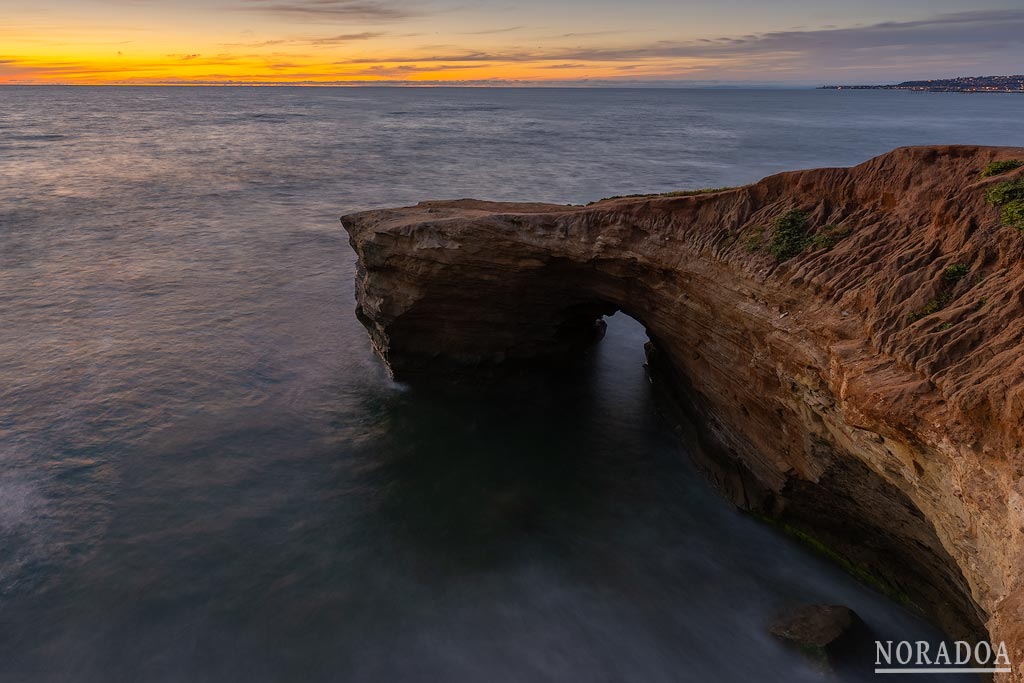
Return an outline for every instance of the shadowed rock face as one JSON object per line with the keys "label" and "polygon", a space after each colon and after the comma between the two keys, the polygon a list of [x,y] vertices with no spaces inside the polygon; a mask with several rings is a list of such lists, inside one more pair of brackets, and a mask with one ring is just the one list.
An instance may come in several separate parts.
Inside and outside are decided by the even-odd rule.
{"label": "shadowed rock face", "polygon": [[[856,167],[789,172],[747,187],[686,197],[656,196],[606,200],[586,207],[464,201],[423,203],[415,207],[364,212],[342,218],[359,259],[356,311],[396,378],[410,382],[429,375],[483,376],[526,366],[561,363],[595,339],[595,320],[620,309],[644,324],[653,343],[652,369],[665,396],[688,417],[703,448],[698,457],[707,472],[736,504],[788,525],[940,622],[954,635],[988,632],[1007,643],[1016,668],[1024,659],[1024,427],[1024,237],[1001,223],[998,210],[984,203],[985,188],[1024,175],[1024,168],[981,180],[980,171],[994,159],[1024,158],[1024,149],[961,147],[901,148]],[[779,264],[768,252],[776,218],[792,208],[806,212],[811,233],[844,234],[831,249],[809,249]],[[965,278],[951,279],[944,271],[956,263],[968,266]]]}

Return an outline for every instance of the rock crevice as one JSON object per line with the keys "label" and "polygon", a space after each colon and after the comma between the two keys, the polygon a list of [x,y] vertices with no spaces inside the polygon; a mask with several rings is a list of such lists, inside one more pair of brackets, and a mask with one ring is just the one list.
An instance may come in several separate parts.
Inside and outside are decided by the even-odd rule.
{"label": "rock crevice", "polygon": [[[451,201],[355,214],[342,219],[359,259],[357,283],[358,315],[397,379],[412,381],[427,375],[484,375],[544,364],[558,365],[593,341],[599,318],[620,309],[643,323],[656,349],[651,362],[664,392],[696,426],[705,469],[737,504],[777,521],[935,619],[954,635],[977,634],[986,627],[993,639],[1006,641],[1015,663],[1024,663],[1024,294],[1024,241],[983,198],[987,186],[1024,175],[1022,168],[992,179],[979,176],[990,161],[1024,157],[1024,149],[963,147],[902,148],[855,167],[781,173],[744,188],[684,196],[631,197],[578,206]],[[780,262],[769,253],[779,215],[796,210],[806,219],[806,249]]]}

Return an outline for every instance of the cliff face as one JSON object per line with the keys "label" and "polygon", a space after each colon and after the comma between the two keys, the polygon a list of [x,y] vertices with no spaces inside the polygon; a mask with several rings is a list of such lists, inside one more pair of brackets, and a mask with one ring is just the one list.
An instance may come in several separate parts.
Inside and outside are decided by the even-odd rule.
{"label": "cliff face", "polygon": [[[358,256],[358,314],[397,378],[412,381],[425,374],[488,373],[541,363],[558,363],[592,341],[599,316],[621,309],[645,325],[655,350],[650,362],[666,395],[689,415],[703,446],[699,461],[735,503],[779,521],[831,550],[853,568],[936,618],[953,634],[988,632],[1009,646],[1017,680],[1024,657],[1024,239],[983,199],[986,187],[1024,175],[1024,168],[981,180],[979,171],[995,159],[1024,158],[1024,148],[929,147],[899,149],[858,166],[777,174],[748,187],[691,196],[654,196],[606,200],[586,207],[454,201],[356,214],[342,218]],[[793,209],[803,212],[817,244],[781,262],[769,253],[778,217]]]}

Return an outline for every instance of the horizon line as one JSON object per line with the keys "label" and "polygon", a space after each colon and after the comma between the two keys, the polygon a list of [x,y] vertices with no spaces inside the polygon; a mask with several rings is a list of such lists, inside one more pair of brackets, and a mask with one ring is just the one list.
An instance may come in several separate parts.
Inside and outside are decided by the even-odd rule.
{"label": "horizon line", "polygon": [[536,88],[675,89],[776,89],[809,90],[826,88],[829,84],[813,84],[804,82],[754,81],[624,81],[457,81],[378,81],[337,81],[329,82],[307,81],[187,81],[122,82],[0,82],[0,87],[313,87],[384,87],[407,88],[458,87],[485,88]]}

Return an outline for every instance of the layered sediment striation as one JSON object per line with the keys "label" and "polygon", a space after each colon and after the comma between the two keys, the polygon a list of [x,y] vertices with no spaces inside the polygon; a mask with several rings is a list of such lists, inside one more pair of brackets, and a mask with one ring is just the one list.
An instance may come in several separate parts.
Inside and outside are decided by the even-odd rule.
{"label": "layered sediment striation", "polygon": [[[1024,650],[1024,240],[984,198],[987,187],[1024,176],[1024,168],[982,179],[980,172],[989,162],[1024,157],[1024,149],[961,147],[901,148],[855,167],[779,173],[747,187],[683,196],[648,196],[605,200],[585,207],[453,201],[353,214],[342,219],[358,257],[357,311],[376,349],[398,379],[409,381],[432,375],[481,376],[564,362],[592,342],[600,317],[620,309],[644,324],[652,343],[651,368],[664,395],[688,417],[700,446],[697,460],[735,504],[772,519],[833,555],[858,574],[936,619],[954,636],[984,635],[1007,642],[1019,681]],[[796,209],[808,232],[797,236],[802,251],[781,261],[770,253],[784,228],[777,218]]]}

